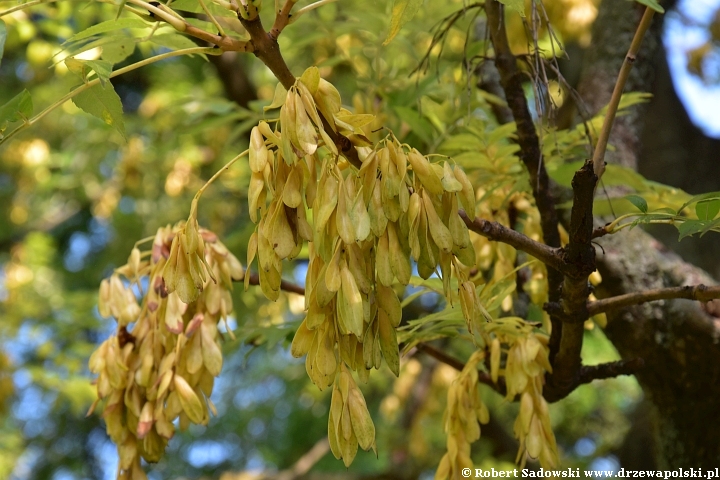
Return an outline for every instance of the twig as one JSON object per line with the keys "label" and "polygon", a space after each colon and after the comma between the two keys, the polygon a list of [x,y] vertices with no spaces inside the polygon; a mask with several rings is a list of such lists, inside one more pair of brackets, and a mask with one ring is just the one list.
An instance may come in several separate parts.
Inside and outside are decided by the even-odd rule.
{"label": "twig", "polygon": [[223,51],[253,52],[253,45],[248,42],[232,38],[221,34],[217,35],[213,34],[194,26],[185,21],[181,16],[160,3],[161,8],[150,4],[142,0],[127,0],[128,2],[144,8],[155,15],[156,19],[162,20],[168,23],[179,31],[217,46]]}
{"label": "twig", "polygon": [[462,371],[465,366],[463,362],[428,344],[424,343],[421,343],[416,346],[417,350],[422,352],[451,367],[458,371]]}
{"label": "twig", "polygon": [[[280,290],[305,296],[305,288],[291,282],[285,280],[281,280],[280,286]],[[260,285],[260,281],[259,276],[256,272],[246,272],[246,275],[250,276],[249,284],[254,285]]]}
{"label": "twig", "polygon": [[[276,36],[272,32],[266,33],[259,16],[252,20],[240,18],[242,24],[250,36],[254,54],[269,68],[287,91],[295,84],[296,78],[289,69],[280,51]],[[362,165],[357,152],[350,140],[331,129],[325,118],[320,114],[325,131],[345,158],[358,169]],[[282,10],[293,8],[294,2],[288,0]],[[276,17],[276,25],[278,21]]]}
{"label": "twig", "polygon": [[630,293],[588,303],[587,308],[589,315],[594,315],[629,306],[638,305],[648,302],[669,299],[686,299],[706,302],[720,298],[720,286],[708,286],[701,284],[693,286],[670,287]]}
{"label": "twig", "polygon": [[289,25],[293,23],[302,15],[312,10],[320,7],[327,4],[335,2],[339,0],[320,0],[315,2],[300,9],[294,13],[292,17],[289,21]]}
{"label": "twig", "polygon": [[330,451],[330,447],[328,437],[325,437],[320,440],[288,469],[280,472],[274,478],[277,480],[293,480],[305,474],[320,460]]}
{"label": "twig", "polygon": [[[420,343],[416,345],[417,350],[422,352],[451,367],[458,371],[462,371],[466,365],[463,362],[426,343]],[[505,396],[505,383],[500,381],[496,385],[492,380],[490,375],[482,371],[478,371],[478,381],[491,387],[495,390]]]}
{"label": "twig", "polygon": [[540,242],[535,241],[523,234],[504,226],[499,223],[477,218],[471,220],[463,210],[460,210],[459,214],[470,230],[483,236],[491,240],[502,242],[531,255],[558,272],[570,272],[561,255],[561,249],[550,247]]}
{"label": "twig", "polygon": [[[12,131],[0,139],[0,144],[4,143],[20,131],[33,125],[57,108],[80,93],[100,83],[100,78],[95,78],[76,88],[55,102],[33,117],[17,127]],[[110,79],[141,67],[169,58],[182,55],[203,54],[216,55],[222,53],[211,48],[205,47],[195,47],[186,49],[168,52],[140,61],[117,70],[109,74]]]}
{"label": "twig", "polygon": [[647,6],[630,47],[621,67],[607,111],[605,118],[592,159],[595,173],[600,179],[603,175],[605,168],[604,158],[610,133],[621,98],[626,83],[631,69],[635,61],[643,38],[650,25],[655,11],[651,8]]}
{"label": "twig", "polygon": [[286,0],[286,1],[281,10],[277,12],[273,26],[268,33],[273,39],[277,40],[277,39],[284,29],[290,22],[291,15],[290,12],[297,0]]}
{"label": "twig", "polygon": [[218,32],[218,36],[225,37],[226,35],[222,27],[215,17],[214,17],[205,4],[204,0],[198,0],[202,8],[206,15],[215,26]]}
{"label": "twig", "polygon": [[595,380],[613,378],[623,375],[632,375],[645,366],[643,358],[633,358],[635,359],[623,360],[590,366],[582,366],[576,386],[589,383]]}

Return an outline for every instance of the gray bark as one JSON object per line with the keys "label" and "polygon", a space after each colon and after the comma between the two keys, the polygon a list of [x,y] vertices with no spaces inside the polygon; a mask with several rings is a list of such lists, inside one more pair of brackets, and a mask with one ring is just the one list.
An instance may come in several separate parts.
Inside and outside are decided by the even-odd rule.
{"label": "gray bark", "polygon": [[[634,307],[609,314],[606,334],[624,358],[644,358],[645,368],[636,375],[648,401],[654,426],[657,466],[661,468],[694,467],[713,468],[720,464],[720,431],[717,420],[720,415],[720,320],[709,313],[714,308],[683,300],[675,300]],[[601,298],[645,289],[702,283],[713,284],[713,280],[708,274],[684,261],[639,228],[600,239],[605,254],[598,250],[598,268],[604,279],[596,294]],[[578,90],[592,113],[607,103],[617,74],[642,11],[624,0],[604,0],[593,30],[593,40]],[[609,162],[637,168],[642,128],[646,113],[645,108],[639,108],[616,123],[610,141],[618,150],[606,158]],[[656,24],[645,40],[626,91],[651,90],[654,76],[653,60],[661,60],[660,19],[656,19]]]}

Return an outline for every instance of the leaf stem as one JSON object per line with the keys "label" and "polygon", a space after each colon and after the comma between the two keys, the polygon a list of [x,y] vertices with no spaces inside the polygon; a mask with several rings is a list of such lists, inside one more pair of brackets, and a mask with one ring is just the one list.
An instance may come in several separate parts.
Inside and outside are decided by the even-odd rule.
{"label": "leaf stem", "polygon": [[226,35],[223,28],[222,27],[217,20],[211,13],[205,4],[206,3],[202,0],[198,0],[202,9],[213,24],[214,24],[217,29],[220,36],[225,37]]}
{"label": "leaf stem", "polygon": [[[169,52],[152,57],[122,68],[109,74],[109,78],[113,78],[136,69],[165,59],[183,55],[201,54],[217,55],[222,54],[221,50],[208,47],[195,47]],[[33,125],[57,108],[80,93],[100,83],[100,79],[96,78],[73,90],[9,133],[5,137],[0,140],[0,145],[7,141],[20,131]]]}
{"label": "leaf stem", "polygon": [[223,173],[238,160],[249,153],[249,148],[232,159],[227,163],[219,170],[199,189],[194,198],[193,203],[200,199],[205,190]]}
{"label": "leaf stem", "polygon": [[306,6],[300,9],[294,13],[292,17],[287,24],[292,24],[302,15],[312,10],[320,7],[324,5],[336,2],[338,0],[320,0],[316,2]]}

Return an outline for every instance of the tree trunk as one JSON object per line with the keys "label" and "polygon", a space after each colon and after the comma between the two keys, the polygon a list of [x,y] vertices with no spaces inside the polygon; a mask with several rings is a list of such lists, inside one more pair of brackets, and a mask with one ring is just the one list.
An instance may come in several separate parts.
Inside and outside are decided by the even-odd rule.
{"label": "tree trunk", "polygon": [[[708,313],[714,307],[683,300],[658,302],[609,313],[606,334],[624,358],[643,358],[646,366],[636,376],[650,404],[654,427],[657,463],[660,468],[717,467],[720,463],[720,430],[717,426],[720,410],[720,320]],[[639,228],[599,239],[605,253],[598,251],[598,268],[604,279],[597,292],[599,298],[653,288],[714,282],[708,274],[682,260]],[[593,45],[587,58],[578,90],[592,114],[608,102],[616,76],[638,22],[642,9],[624,0],[604,0],[593,30]],[[607,157],[608,162],[636,168],[645,109],[639,107],[630,115],[618,120],[609,141],[618,149]],[[660,16],[645,40],[626,91],[652,91],[654,73],[653,61],[662,60]]]}

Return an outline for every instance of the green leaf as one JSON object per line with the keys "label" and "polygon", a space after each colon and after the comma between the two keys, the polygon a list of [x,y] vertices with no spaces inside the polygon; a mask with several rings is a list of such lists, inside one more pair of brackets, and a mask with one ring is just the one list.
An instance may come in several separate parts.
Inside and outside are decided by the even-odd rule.
{"label": "green leaf", "polygon": [[720,199],[715,199],[711,200],[702,201],[697,203],[695,209],[698,219],[706,221],[710,221],[714,219],[720,211]]}
{"label": "green leaf", "polygon": [[125,18],[117,20],[109,20],[92,26],[70,37],[63,45],[71,43],[102,33],[127,28],[146,28],[150,26],[147,22],[137,18]]}
{"label": "green leaf", "polygon": [[715,192],[710,192],[693,196],[680,206],[677,211],[679,213],[684,209],[690,205],[696,203],[707,200],[720,199],[720,190]]}
{"label": "green leaf", "polygon": [[198,45],[187,37],[176,33],[168,33],[164,34],[154,35],[148,40],[158,45],[174,50],[178,50],[197,47]]}
{"label": "green leaf", "polygon": [[31,96],[27,90],[23,90],[22,92],[11,99],[0,108],[0,133],[4,132],[8,124],[16,121],[29,119],[33,112],[33,105]]}
{"label": "green leaf", "polygon": [[7,29],[5,24],[4,21],[0,20],[0,65],[2,60],[3,56],[5,42],[7,37]]}
{"label": "green leaf", "polygon": [[678,242],[679,241],[688,236],[701,232],[705,227],[707,223],[697,220],[687,220],[676,226],[678,230],[679,234]]}
{"label": "green leaf", "polygon": [[497,0],[508,8],[517,12],[523,17],[525,17],[525,4],[524,0]]}
{"label": "green leaf", "polygon": [[[197,0],[176,0],[172,2],[172,8],[175,10],[197,13],[204,13],[204,11]],[[237,14],[231,10],[224,8],[219,5],[214,3],[210,0],[209,0],[204,3],[212,15],[216,16],[233,18],[237,18]]]}
{"label": "green leaf", "polygon": [[396,35],[397,35],[401,28],[413,18],[419,9],[422,3],[422,0],[394,0],[392,13],[390,30],[387,37],[383,43],[383,45],[389,44]]}
{"label": "green leaf", "polygon": [[112,72],[112,68],[113,64],[111,62],[103,60],[88,60],[84,63],[89,67],[95,72],[103,87],[106,85]]}
{"label": "green leaf", "polygon": [[106,86],[96,85],[80,93],[73,98],[73,102],[84,111],[103,120],[107,124],[114,127],[126,138],[125,130],[122,116],[123,114],[121,101],[110,82]]}
{"label": "green leaf", "polygon": [[650,8],[654,10],[659,13],[665,13],[664,9],[663,8],[657,1],[653,0],[636,0],[637,2]]}
{"label": "green leaf", "polygon": [[395,110],[399,118],[410,126],[411,130],[422,139],[431,140],[434,135],[432,124],[418,113],[418,112],[410,108],[397,106]]}
{"label": "green leaf", "polygon": [[103,50],[101,56],[102,59],[112,64],[116,64],[124,60],[134,52],[136,43],[134,39],[129,37],[120,37],[113,42],[103,45]]}
{"label": "green leaf", "polygon": [[647,201],[643,198],[639,196],[635,195],[627,195],[625,198],[633,204],[637,208],[643,213],[647,213],[648,207]]}

